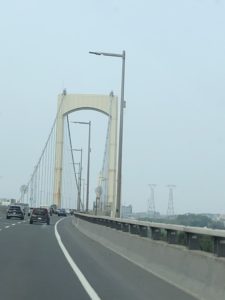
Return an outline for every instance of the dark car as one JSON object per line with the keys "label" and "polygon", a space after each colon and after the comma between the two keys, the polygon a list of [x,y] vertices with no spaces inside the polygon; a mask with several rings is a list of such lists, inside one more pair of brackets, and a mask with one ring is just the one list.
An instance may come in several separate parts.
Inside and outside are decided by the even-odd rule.
{"label": "dark car", "polygon": [[48,226],[50,223],[50,218],[49,214],[48,209],[44,208],[34,208],[30,217],[30,224],[33,224],[33,222],[42,223],[46,223]]}
{"label": "dark car", "polygon": [[58,212],[58,216],[67,216],[67,213],[65,209],[59,209]]}
{"label": "dark car", "polygon": [[20,218],[22,221],[24,218],[24,213],[22,207],[18,205],[13,205],[9,206],[9,207],[7,211],[6,217],[7,219],[14,218]]}

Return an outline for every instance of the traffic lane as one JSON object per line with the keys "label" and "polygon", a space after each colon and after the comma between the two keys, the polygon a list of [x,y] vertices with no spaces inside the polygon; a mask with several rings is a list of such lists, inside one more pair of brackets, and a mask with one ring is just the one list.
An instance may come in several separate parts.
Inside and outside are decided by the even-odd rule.
{"label": "traffic lane", "polygon": [[[9,207],[7,206],[0,206],[0,221],[2,219],[6,219],[6,217],[7,211]],[[27,217],[27,213],[26,211],[25,217]],[[18,205],[17,203],[16,205]],[[18,217],[17,219],[19,219]]]}
{"label": "traffic lane", "polygon": [[6,217],[7,208],[5,207],[1,207],[0,205],[0,221],[3,219],[7,218]]}
{"label": "traffic lane", "polygon": [[6,218],[6,215],[9,207],[7,206],[1,206],[0,204],[0,218]]}
{"label": "traffic lane", "polygon": [[23,221],[28,219],[29,217],[28,218],[27,213],[24,217],[24,220],[22,220],[19,218],[13,217],[9,219],[6,218],[7,211],[8,207],[4,206],[0,206],[0,231],[4,229],[5,227],[9,226],[13,226],[13,224],[19,224],[23,222]]}
{"label": "traffic lane", "polygon": [[8,300],[16,299],[21,300],[27,300],[52,299],[57,300],[68,299],[81,299],[87,300],[89,298],[64,257],[61,250],[58,245],[54,235],[54,222],[59,218],[51,218],[51,225],[43,225],[35,224],[31,225],[27,222],[0,232],[1,247],[0,248],[0,283],[1,299]]}
{"label": "traffic lane", "polygon": [[0,215],[3,214],[5,214],[7,210],[8,206],[6,206],[0,205]]}
{"label": "traffic lane", "polygon": [[140,300],[144,299],[153,300],[166,300],[170,299],[185,300],[196,300],[195,298],[178,289],[172,285],[155,276],[115,253],[96,242],[90,239],[77,230],[73,224],[71,218],[66,218],[58,224],[58,231],[64,244],[72,258],[101,299],[119,299]]}
{"label": "traffic lane", "polygon": [[21,218],[13,218],[7,219],[6,217],[6,213],[5,215],[1,215],[0,218],[0,230],[2,230],[7,226],[12,226],[12,224],[20,224],[27,220],[26,216],[24,219],[24,220],[19,219]]}
{"label": "traffic lane", "polygon": [[4,214],[0,214],[0,231],[4,229],[5,228],[7,228],[7,226],[12,226],[23,223],[27,221],[29,221],[30,218],[31,217],[26,214],[24,217],[24,220],[21,219],[16,217],[12,217],[8,219],[6,217],[6,211]]}

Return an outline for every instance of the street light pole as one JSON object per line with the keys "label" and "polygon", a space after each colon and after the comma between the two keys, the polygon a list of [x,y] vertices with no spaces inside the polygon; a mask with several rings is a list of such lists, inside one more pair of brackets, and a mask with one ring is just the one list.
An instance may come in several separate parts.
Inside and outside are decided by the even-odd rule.
{"label": "street light pole", "polygon": [[90,154],[91,150],[90,145],[91,139],[90,141],[91,135],[91,121],[88,122],[89,127],[88,142],[88,154],[87,171],[87,185],[86,202],[86,212],[88,212],[89,206],[89,186],[90,170]]}
{"label": "street light pole", "polygon": [[76,175],[79,175],[78,186],[78,196],[77,207],[77,211],[80,212],[80,207],[81,197],[80,182],[80,174],[81,168],[80,163],[74,163],[74,165],[78,165],[79,172],[77,173],[76,171]]}
{"label": "street light pole", "polygon": [[88,212],[89,208],[89,183],[90,179],[89,181],[90,175],[90,161],[91,145],[91,121],[87,122],[80,122],[76,121],[78,122],[71,122],[77,124],[82,124],[89,125],[88,140],[88,152],[87,169],[87,182],[86,199],[86,212]]}
{"label": "street light pole", "polygon": [[79,194],[78,201],[77,210],[80,211],[81,199],[81,186],[82,170],[82,152],[83,152],[82,148],[78,149],[71,149],[74,151],[78,151],[80,152],[80,156],[79,171],[79,188],[78,186],[79,191],[78,196]]}
{"label": "street light pole", "polygon": [[120,217],[121,203],[121,197],[122,177],[122,160],[123,140],[123,110],[125,107],[124,95],[125,77],[125,51],[123,50],[122,54],[109,53],[101,52],[94,52],[90,51],[89,53],[91,54],[107,56],[115,57],[119,57],[122,58],[122,69],[121,90],[121,94],[120,113],[120,117],[119,136],[118,157],[117,184],[117,195],[116,206],[115,217]]}
{"label": "street light pole", "polygon": [[85,180],[83,177],[82,181],[83,183],[83,196],[82,201],[83,211],[84,209],[84,203],[85,189]]}

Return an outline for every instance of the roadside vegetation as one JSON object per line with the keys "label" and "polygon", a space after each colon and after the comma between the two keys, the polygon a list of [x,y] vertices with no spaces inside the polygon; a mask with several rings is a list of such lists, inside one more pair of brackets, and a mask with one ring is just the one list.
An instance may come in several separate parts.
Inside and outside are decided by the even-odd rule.
{"label": "roadside vegetation", "polygon": [[[208,216],[201,214],[185,214],[183,215],[179,215],[172,218],[141,218],[140,220],[153,222],[158,223],[163,223],[180,225],[206,228],[217,229],[225,230],[225,226],[223,222],[221,221],[215,220],[212,218]],[[199,237],[199,246],[200,250],[212,253],[214,250],[214,242],[212,236],[203,235]],[[178,232],[177,237],[177,244],[182,245],[187,245],[187,237],[184,232]],[[165,240],[166,242],[166,230],[162,230],[161,233],[161,240]]]}
{"label": "roadside vegetation", "polygon": [[205,227],[213,229],[221,229],[225,230],[225,226],[223,222],[215,220],[208,216],[201,214],[186,214],[182,215],[178,215],[172,218],[151,218],[147,217],[143,218],[140,218],[140,220],[153,222],[160,223],[174,224],[187,226],[200,227]]}

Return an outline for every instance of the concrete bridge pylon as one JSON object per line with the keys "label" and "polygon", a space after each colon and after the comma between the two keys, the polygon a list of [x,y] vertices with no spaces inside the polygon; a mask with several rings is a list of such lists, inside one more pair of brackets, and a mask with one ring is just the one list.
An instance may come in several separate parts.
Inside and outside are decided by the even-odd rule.
{"label": "concrete bridge pylon", "polygon": [[58,96],[58,110],[56,124],[56,144],[55,159],[54,182],[54,203],[59,207],[61,207],[61,198],[62,176],[63,143],[64,123],[64,117],[68,114],[80,110],[93,110],[106,115],[111,119],[109,131],[109,163],[107,183],[107,214],[115,217],[116,211],[116,207],[117,175],[117,138],[118,116],[118,98],[111,93],[110,95],[81,94],[67,94],[63,93]]}

